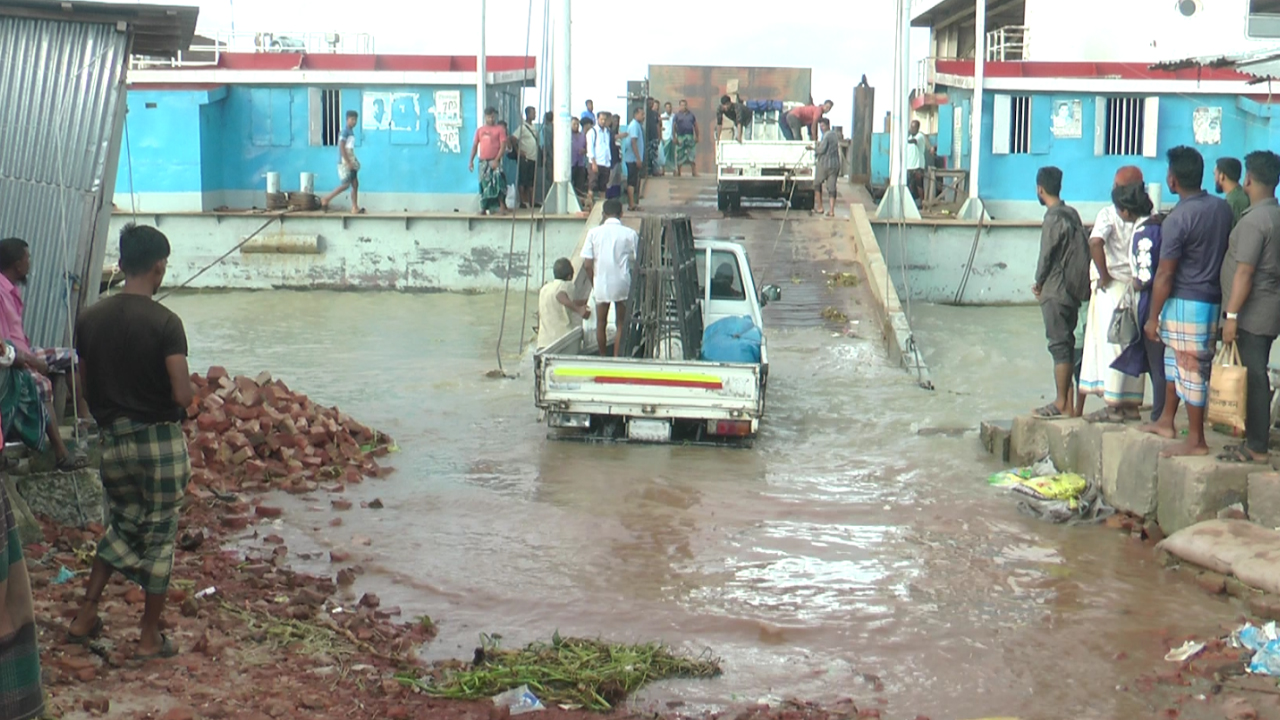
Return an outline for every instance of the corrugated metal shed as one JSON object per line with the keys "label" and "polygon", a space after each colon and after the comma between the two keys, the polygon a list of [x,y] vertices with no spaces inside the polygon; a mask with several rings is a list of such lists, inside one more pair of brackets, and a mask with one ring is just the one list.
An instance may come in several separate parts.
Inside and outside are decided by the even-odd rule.
{"label": "corrugated metal shed", "polygon": [[26,292],[25,330],[36,346],[69,345],[71,324],[79,307],[96,300],[123,124],[126,68],[134,29],[149,31],[137,38],[151,54],[176,51],[184,33],[187,43],[194,31],[196,9],[95,3],[51,3],[38,0],[7,0],[0,10],[0,123],[6,141],[0,145],[0,237],[19,236],[30,244],[34,264]]}
{"label": "corrugated metal shed", "polygon": [[[715,150],[711,141],[720,97],[736,85],[736,90],[744,99],[775,100],[805,102],[809,100],[812,84],[812,70],[804,68],[726,67],[663,65],[649,65],[649,95],[677,107],[680,99],[687,99],[691,110],[697,118],[702,141],[699,145],[697,169],[701,172],[712,173],[715,168]],[[816,98],[820,102],[826,98]]]}
{"label": "corrugated metal shed", "polygon": [[1251,76],[1254,83],[1267,81],[1280,78],[1280,46],[1238,55],[1210,55],[1163,62],[1151,65],[1150,69],[1157,70],[1173,71],[1191,68],[1209,68],[1230,69]]}

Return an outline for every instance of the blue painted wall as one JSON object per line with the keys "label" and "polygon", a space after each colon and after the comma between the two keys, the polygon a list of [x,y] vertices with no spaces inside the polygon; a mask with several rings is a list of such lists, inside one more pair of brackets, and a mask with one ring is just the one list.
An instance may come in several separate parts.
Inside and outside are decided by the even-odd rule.
{"label": "blue painted wall", "polygon": [[[1227,156],[1240,158],[1254,149],[1276,148],[1278,138],[1269,117],[1258,117],[1257,112],[1269,115],[1269,107],[1253,104],[1252,113],[1238,106],[1238,96],[1160,96],[1156,157],[1094,155],[1095,94],[1032,94],[1032,153],[998,155],[992,154],[992,121],[994,93],[987,92],[983,101],[984,129],[981,152],[980,195],[985,199],[1036,202],[1034,175],[1042,165],[1056,165],[1064,171],[1063,197],[1074,202],[1105,202],[1109,200],[1112,177],[1121,165],[1134,165],[1141,168],[1148,182],[1161,182],[1166,174],[1165,151],[1179,145],[1189,145],[1199,150],[1206,159],[1205,188],[1212,189],[1212,165],[1217,158]],[[1056,138],[1048,129],[1053,100],[1080,99],[1082,112],[1081,138]],[[1221,145],[1196,145],[1192,124],[1193,111],[1200,106],[1222,107]],[[972,101],[971,92],[948,87],[947,92],[953,103],[966,104]]]}
{"label": "blue painted wall", "polygon": [[[225,86],[214,90],[138,90],[128,92],[128,147],[120,161],[116,187],[119,192],[164,193],[232,191],[265,191],[265,173],[279,171],[285,191],[296,189],[300,172],[315,172],[317,193],[336,187],[337,146],[312,145],[310,131],[310,95],[308,87]],[[466,165],[476,127],[474,86],[375,87],[371,92],[417,95],[416,115],[411,101],[393,102],[388,110],[397,125],[411,129],[363,129],[363,121],[356,129],[356,151],[361,163],[361,191],[376,193],[473,193],[477,181]],[[461,91],[462,126],[458,153],[442,152],[432,110],[435,90]],[[341,88],[341,109],[362,112],[363,88]],[[493,98],[512,116],[518,105],[511,94],[495,88]]]}

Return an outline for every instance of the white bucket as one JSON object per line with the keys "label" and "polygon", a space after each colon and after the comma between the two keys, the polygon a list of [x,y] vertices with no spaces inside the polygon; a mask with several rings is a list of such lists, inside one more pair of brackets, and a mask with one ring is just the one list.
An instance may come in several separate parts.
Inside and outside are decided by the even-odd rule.
{"label": "white bucket", "polygon": [[314,194],[314,190],[315,174],[311,172],[300,172],[300,193]]}
{"label": "white bucket", "polygon": [[1163,184],[1158,182],[1147,183],[1147,192],[1153,204],[1153,212],[1160,212],[1162,199]]}
{"label": "white bucket", "polygon": [[266,192],[269,194],[276,194],[280,192],[280,176],[278,172],[266,172]]}

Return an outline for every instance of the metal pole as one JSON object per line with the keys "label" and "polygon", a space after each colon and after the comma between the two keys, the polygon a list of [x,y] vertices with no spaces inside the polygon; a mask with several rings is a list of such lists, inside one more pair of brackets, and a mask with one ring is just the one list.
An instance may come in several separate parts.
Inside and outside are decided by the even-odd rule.
{"label": "metal pole", "polygon": [[477,129],[484,121],[484,111],[487,105],[486,96],[486,0],[480,0],[479,49],[477,56],[476,103],[476,119]]}
{"label": "metal pole", "polygon": [[985,46],[986,32],[986,0],[976,0],[974,93],[970,119],[971,142],[969,184],[969,198],[975,200],[979,197],[979,180],[983,117],[986,50]]}
{"label": "metal pole", "polygon": [[910,0],[896,0],[894,71],[894,81],[891,111],[890,146],[890,178],[888,186],[877,210],[877,218],[920,218],[919,210],[906,185],[905,155],[906,151],[906,131],[909,118],[909,93],[908,84],[910,80],[909,64]]}
{"label": "metal pole", "polygon": [[572,146],[571,115],[571,20],[572,0],[552,0],[555,4],[555,16],[554,71],[552,85],[555,113],[553,175],[553,184],[544,203],[550,213],[565,214],[578,212],[580,208],[576,194],[572,191],[571,178]]}

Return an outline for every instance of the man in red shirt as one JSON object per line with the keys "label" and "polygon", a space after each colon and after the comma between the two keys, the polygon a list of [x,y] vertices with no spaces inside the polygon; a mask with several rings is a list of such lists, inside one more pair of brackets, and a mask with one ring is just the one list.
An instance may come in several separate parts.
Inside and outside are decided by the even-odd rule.
{"label": "man in red shirt", "polygon": [[484,116],[484,124],[478,128],[475,134],[469,165],[469,171],[475,172],[475,161],[478,154],[481,161],[480,184],[480,210],[482,214],[488,214],[498,211],[506,190],[506,183],[502,171],[503,150],[507,143],[507,135],[505,129],[497,123],[497,111],[493,108],[486,108]]}
{"label": "man in red shirt", "polygon": [[810,104],[793,109],[784,114],[780,129],[785,139],[792,141],[800,141],[805,139],[802,133],[802,128],[809,128],[810,133],[809,140],[816,142],[818,138],[818,124],[822,117],[833,108],[832,100],[827,100],[820,106]]}

